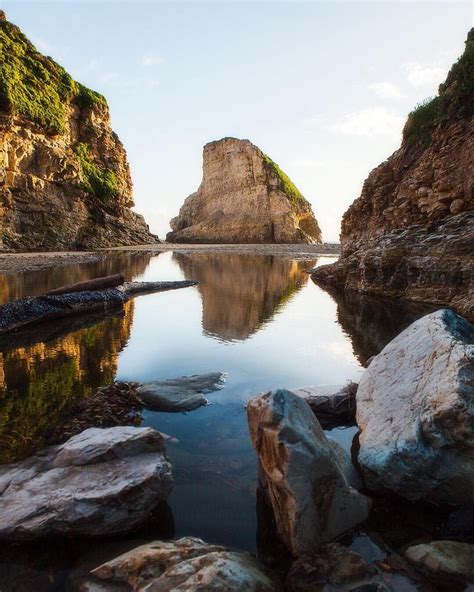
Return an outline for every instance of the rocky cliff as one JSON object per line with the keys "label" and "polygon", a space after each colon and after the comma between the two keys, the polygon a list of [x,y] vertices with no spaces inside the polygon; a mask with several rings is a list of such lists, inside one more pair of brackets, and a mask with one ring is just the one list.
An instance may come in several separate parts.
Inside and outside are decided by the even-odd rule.
{"label": "rocky cliff", "polygon": [[108,107],[105,98],[73,80],[65,70],[50,58],[40,54],[17,27],[6,20],[4,13],[0,12],[0,248],[11,250],[77,249],[156,242],[156,237],[150,234],[143,217],[133,212],[132,183],[125,151],[117,135],[112,131]]}
{"label": "rocky cliff", "polygon": [[205,145],[203,152],[203,180],[198,190],[186,199],[177,217],[170,221],[172,231],[167,236],[167,241],[181,243],[308,243],[321,242],[321,232],[310,205],[284,172],[267,156],[249,141],[232,138],[225,138]]}
{"label": "rocky cliff", "polygon": [[436,97],[419,105],[409,116],[404,129],[401,147],[387,160],[371,172],[363,187],[361,195],[343,216],[341,234],[342,256],[336,264],[319,268],[313,276],[318,282],[366,292],[450,305],[469,317],[474,315],[474,28],[468,35],[465,52],[453,66]]}

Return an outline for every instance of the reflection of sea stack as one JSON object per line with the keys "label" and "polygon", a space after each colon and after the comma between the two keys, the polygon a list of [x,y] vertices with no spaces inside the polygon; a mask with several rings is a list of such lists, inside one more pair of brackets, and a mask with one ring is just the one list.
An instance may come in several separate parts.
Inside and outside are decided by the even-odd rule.
{"label": "reflection of sea stack", "polygon": [[198,286],[203,302],[203,328],[205,332],[225,340],[245,340],[275,313],[276,309],[285,302],[306,283],[308,276],[304,270],[314,265],[314,261],[302,262],[262,256],[229,254],[223,259],[221,255],[209,254],[191,254],[175,253],[174,257],[187,279],[198,281]]}
{"label": "reflection of sea stack", "polygon": [[179,243],[321,243],[321,232],[310,205],[286,174],[275,163],[250,141],[231,138],[225,138],[205,145],[203,152],[203,178],[199,189],[186,199],[177,217],[170,221],[172,232],[167,235],[167,241]]}

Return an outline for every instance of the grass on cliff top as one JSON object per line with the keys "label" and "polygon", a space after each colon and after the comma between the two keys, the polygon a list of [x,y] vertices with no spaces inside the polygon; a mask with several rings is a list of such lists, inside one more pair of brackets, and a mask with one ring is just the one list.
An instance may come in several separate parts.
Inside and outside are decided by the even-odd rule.
{"label": "grass on cliff top", "polygon": [[309,203],[290,179],[272,159],[265,154],[263,154],[263,160],[268,167],[277,177],[279,181],[281,191],[283,191],[289,198],[292,204],[296,206],[305,206],[310,207]]}
{"label": "grass on cliff top", "polygon": [[445,119],[461,119],[471,117],[474,113],[474,27],[468,34],[464,53],[452,67],[445,82],[440,85],[438,96],[426,100],[419,104],[409,115],[403,131],[403,136],[406,141],[423,145],[428,143],[435,127]]}
{"label": "grass on cliff top", "polygon": [[5,20],[0,20],[0,110],[14,115],[23,116],[48,131],[59,134],[65,128],[68,103],[75,100],[80,107],[91,106],[95,103],[106,104],[105,98],[75,81],[62,67],[49,57],[43,56],[16,26]]}
{"label": "grass on cliff top", "polygon": [[80,142],[75,145],[74,151],[77,159],[81,166],[84,180],[84,187],[87,192],[102,200],[107,200],[111,198],[115,198],[118,194],[118,187],[117,178],[114,172],[107,168],[95,164],[92,158],[89,145],[83,142]]}

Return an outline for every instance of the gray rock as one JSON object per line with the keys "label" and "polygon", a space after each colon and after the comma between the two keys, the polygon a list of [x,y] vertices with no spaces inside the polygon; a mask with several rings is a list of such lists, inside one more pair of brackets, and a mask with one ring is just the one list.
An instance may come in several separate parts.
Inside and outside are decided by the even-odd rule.
{"label": "gray rock", "polygon": [[250,399],[247,409],[251,439],[259,457],[261,478],[274,512],[278,533],[294,557],[313,552],[322,544],[349,530],[366,519],[370,508],[370,500],[356,491],[348,482],[337,456],[312,411],[306,402],[290,391],[280,390]]}
{"label": "gray rock", "polygon": [[452,541],[435,541],[428,544],[422,544],[410,547],[405,551],[405,556],[408,560],[419,568],[434,575],[451,577],[456,576],[460,578],[469,580],[474,578],[474,545]]}
{"label": "gray rock", "polygon": [[114,427],[105,429],[91,428],[71,438],[63,445],[50,447],[22,462],[0,467],[0,540],[27,541],[55,535],[78,535],[99,536],[129,531],[144,522],[151,511],[167,498],[172,488],[171,466],[166,457],[164,438],[152,428]]}
{"label": "gray rock", "polygon": [[338,425],[351,425],[355,424],[356,409],[356,398],[357,384],[353,382],[349,382],[344,385],[319,385],[296,389],[291,391],[303,398],[309,405],[317,417],[320,423],[326,428],[332,427]]}
{"label": "gray rock", "polygon": [[155,411],[178,412],[189,411],[207,404],[207,400],[203,394],[209,393],[222,388],[225,378],[225,374],[219,372],[200,375],[195,375],[178,378],[145,383],[138,387],[137,392],[146,407]]}
{"label": "gray rock", "polygon": [[357,391],[357,421],[361,430],[359,460],[367,485],[374,490],[388,489],[411,500],[425,499],[433,502],[466,503],[474,501],[474,329],[466,320],[449,310],[439,310],[416,321],[387,345],[364,372]]}
{"label": "gray rock", "polygon": [[92,571],[89,579],[81,584],[80,592],[92,591],[115,592],[120,585],[134,592],[167,592],[171,590],[182,592],[219,592],[224,590],[230,592],[281,592],[281,585],[248,553],[232,552],[221,546],[210,545],[197,538],[188,537],[173,541],[155,541],[138,547],[114,559],[103,564]]}

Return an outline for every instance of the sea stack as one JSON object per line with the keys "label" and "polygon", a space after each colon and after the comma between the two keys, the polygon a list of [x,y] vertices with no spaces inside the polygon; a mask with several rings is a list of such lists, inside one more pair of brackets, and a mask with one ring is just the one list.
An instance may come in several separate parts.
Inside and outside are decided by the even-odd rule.
{"label": "sea stack", "polygon": [[133,212],[132,184],[125,150],[111,127],[108,105],[104,97],[77,82],[56,62],[40,53],[15,25],[7,21],[4,13],[0,12],[0,167],[0,249],[17,251],[28,250],[78,249],[157,242],[157,238],[150,233],[143,217]]}
{"label": "sea stack", "polygon": [[361,195],[343,216],[341,236],[342,256],[335,264],[318,268],[313,275],[316,282],[346,289],[448,305],[470,318],[474,317],[474,28],[468,35],[465,51],[451,69],[437,96],[421,104],[410,113],[404,129],[401,147],[388,159],[371,172],[363,187]]}
{"label": "sea stack", "polygon": [[170,223],[172,230],[167,236],[167,241],[180,243],[321,243],[321,232],[310,205],[286,174],[266,155],[248,140],[224,138],[205,145],[203,151],[203,179],[198,190],[186,199],[177,217],[173,218]]}

